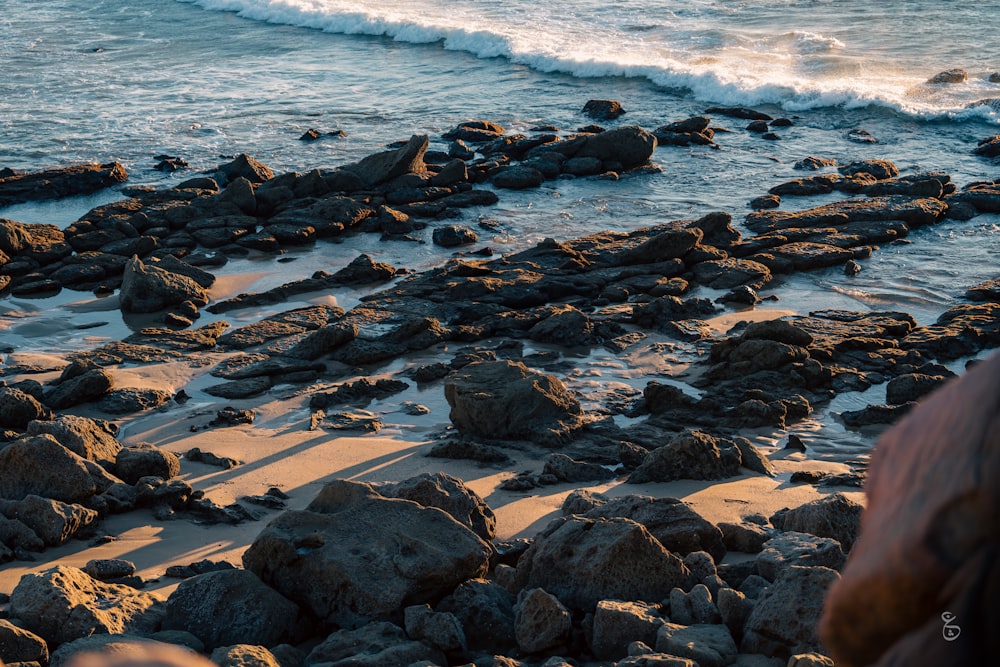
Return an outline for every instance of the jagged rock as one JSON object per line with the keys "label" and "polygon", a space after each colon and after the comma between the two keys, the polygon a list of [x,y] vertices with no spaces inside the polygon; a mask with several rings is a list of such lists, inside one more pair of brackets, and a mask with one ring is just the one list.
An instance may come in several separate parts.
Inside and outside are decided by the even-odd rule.
{"label": "jagged rock", "polygon": [[742,638],[744,625],[752,610],[753,604],[743,592],[727,587],[721,587],[716,595],[718,612],[722,621],[730,631],[731,635],[738,641]]}
{"label": "jagged rock", "polygon": [[955,68],[940,72],[927,80],[927,84],[953,84],[966,82],[968,79],[968,72],[961,68]]}
{"label": "jagged rock", "polygon": [[478,652],[506,653],[516,646],[514,600],[513,596],[503,587],[496,583],[481,579],[474,579],[462,583],[438,605],[437,612],[452,613],[460,622],[470,651]]}
{"label": "jagged rock", "polygon": [[535,653],[556,647],[567,639],[571,629],[571,616],[569,610],[564,607],[556,597],[539,588],[521,591],[515,609],[515,635],[519,648],[528,653]]}
{"label": "jagged rock", "polygon": [[656,137],[648,131],[638,126],[627,126],[618,128],[587,137],[586,141],[574,157],[580,158],[587,157],[594,157],[599,159],[604,163],[618,163],[625,169],[631,169],[648,163],[657,146]]}
{"label": "jagged rock", "polygon": [[500,188],[517,190],[538,187],[545,181],[545,175],[539,170],[529,165],[523,164],[516,164],[503,167],[498,170],[492,177],[492,181],[495,186]]}
{"label": "jagged rock", "polygon": [[658,631],[655,648],[658,652],[694,660],[701,667],[724,667],[735,662],[738,649],[726,625],[717,625],[703,624],[686,626],[674,623],[666,623]]}
{"label": "jagged rock", "polygon": [[597,464],[574,460],[565,454],[554,453],[547,456],[543,470],[543,474],[551,474],[559,481],[572,483],[592,481],[597,482],[615,478],[616,473],[607,467]]}
{"label": "jagged rock", "polygon": [[581,515],[602,505],[608,502],[609,498],[603,494],[583,489],[577,489],[572,492],[565,498],[561,507],[561,512],[564,516],[573,515]]}
{"label": "jagged rock", "polygon": [[596,120],[612,120],[626,113],[622,107],[621,103],[615,100],[603,100],[593,99],[587,101],[583,108],[582,112],[587,115]]}
{"label": "jagged rock", "polygon": [[269,524],[243,556],[244,566],[278,591],[322,619],[346,627],[355,627],[367,621],[391,616],[404,602],[421,603],[450,590],[460,582],[484,573],[491,548],[467,528],[437,508],[426,508],[407,500],[384,498],[368,485],[340,480],[327,484],[304,511],[287,511]]}
{"label": "jagged rock", "polygon": [[704,111],[708,114],[715,114],[747,120],[757,120],[770,121],[774,119],[769,115],[751,108],[743,107],[714,106]]}
{"label": "jagged rock", "polygon": [[463,225],[448,225],[434,229],[432,236],[433,243],[440,246],[449,248],[473,244],[478,240],[478,236],[474,231]]}
{"label": "jagged rock", "polygon": [[49,659],[49,651],[45,640],[33,633],[12,623],[6,619],[0,619],[0,660],[9,665],[13,663],[28,663],[47,664]]}
{"label": "jagged rock", "polygon": [[0,511],[9,518],[19,520],[29,528],[49,547],[59,546],[70,539],[83,529],[95,523],[98,519],[98,511],[74,504],[69,504],[35,495],[29,495],[19,501],[5,505],[0,502]]}
{"label": "jagged rock", "polygon": [[411,500],[425,507],[436,507],[446,512],[460,523],[466,526],[486,541],[493,540],[496,532],[496,517],[484,500],[459,479],[442,472],[422,474],[397,483],[380,485],[375,489],[384,496]]}
{"label": "jagged rock", "polygon": [[533,340],[546,343],[568,346],[579,346],[592,344],[597,340],[593,334],[593,325],[587,315],[574,306],[555,306],[551,314],[531,327],[528,332],[528,336]]}
{"label": "jagged rock", "polygon": [[677,436],[665,445],[650,452],[644,461],[628,478],[629,483],[665,482],[680,479],[701,479],[716,480],[737,475],[741,460],[739,450],[731,443],[727,444],[701,431],[687,431]]}
{"label": "jagged rock", "polygon": [[423,157],[427,149],[429,141],[427,135],[413,135],[405,145],[397,149],[373,154],[352,165],[347,165],[344,169],[353,173],[360,177],[365,186],[369,187],[380,184],[406,174],[425,175],[426,167]]}
{"label": "jagged rock", "polygon": [[722,533],[724,546],[729,550],[744,553],[759,553],[762,549],[769,536],[764,527],[748,522],[738,523],[719,522],[718,527]]}
{"label": "jagged rock", "polygon": [[0,477],[0,498],[18,500],[34,495],[70,503],[84,502],[96,493],[110,485],[112,479],[99,466],[82,458],[61,445],[49,434],[18,439],[0,451],[0,469],[3,473]]}
{"label": "jagged rock", "polygon": [[151,388],[119,388],[111,391],[101,397],[97,404],[98,409],[103,412],[115,415],[126,415],[152,409],[166,405],[170,403],[172,396],[168,391]]}
{"label": "jagged rock", "polygon": [[26,628],[53,644],[59,644],[94,634],[118,634],[151,632],[157,628],[162,616],[159,599],[152,595],[127,586],[99,582],[77,568],[57,566],[38,573],[25,574],[11,593],[10,612]]}
{"label": "jagged rock", "polygon": [[895,377],[886,385],[886,402],[890,405],[898,405],[917,401],[941,386],[949,378],[944,375],[931,375],[923,373],[910,373]]}
{"label": "jagged rock", "polygon": [[395,665],[409,665],[423,661],[438,665],[447,664],[445,656],[438,650],[421,642],[409,640],[402,628],[387,622],[375,622],[358,629],[344,629],[334,632],[310,652],[306,660],[306,665],[322,665],[326,667],[377,667]]}
{"label": "jagged rock", "polygon": [[675,498],[656,498],[634,494],[607,500],[581,514],[590,519],[626,518],[642,525],[668,550],[682,555],[698,551],[708,552],[714,559],[721,560],[726,551],[722,541],[721,531],[680,500]]}
{"label": "jagged rock", "polygon": [[299,611],[296,605],[265,584],[252,572],[236,569],[202,574],[183,581],[168,598],[162,626],[164,630],[184,630],[198,637],[209,650],[222,646],[245,643],[273,646],[290,637],[299,621]]}
{"label": "jagged rock", "polygon": [[468,435],[499,440],[528,439],[551,446],[558,445],[562,439],[579,428],[581,409],[578,401],[556,377],[531,370],[522,363],[502,360],[477,362],[466,366],[450,378],[444,387],[445,397],[451,407],[450,418],[456,428]]}
{"label": "jagged rock", "polygon": [[238,644],[230,646],[220,646],[210,653],[212,662],[220,667],[283,667],[277,659],[266,647],[258,645]]}
{"label": "jagged rock", "polygon": [[804,533],[794,532],[784,532],[766,541],[756,559],[758,573],[766,579],[773,581],[780,577],[782,572],[793,566],[821,567],[839,570],[843,565],[846,558],[839,542],[830,538],[818,537]]}
{"label": "jagged rock", "polygon": [[80,375],[64,380],[57,385],[48,389],[45,394],[44,401],[47,405],[56,410],[61,410],[91,401],[98,400],[114,388],[114,380],[109,372],[100,368],[93,368]]}
{"label": "jagged rock", "polygon": [[672,621],[683,625],[706,624],[715,624],[721,621],[719,611],[713,601],[711,591],[704,584],[697,584],[687,594],[680,588],[673,589],[670,594],[670,611],[669,615]]}
{"label": "jagged rock", "polygon": [[673,587],[683,586],[690,573],[678,557],[667,551],[643,526],[627,519],[588,519],[576,516],[555,519],[535,539],[533,543],[517,562],[517,582],[520,587],[545,588],[572,609],[592,610],[600,600],[613,599],[656,601],[665,598]]}
{"label": "jagged rock", "polygon": [[26,433],[31,436],[48,434],[66,448],[84,458],[95,462],[110,470],[113,466],[122,446],[103,423],[86,417],[62,414],[49,421],[36,421],[29,424]]}
{"label": "jagged rock", "polygon": [[780,530],[804,533],[820,537],[832,538],[841,544],[845,553],[850,551],[859,532],[863,506],[842,494],[836,493],[791,509],[783,509],[770,518],[771,523]]}
{"label": "jagged rock", "polygon": [[148,313],[160,311],[189,301],[200,307],[206,305],[209,300],[206,290],[194,280],[186,276],[169,271],[152,264],[145,264],[134,256],[125,266],[119,298],[120,305],[123,312],[138,313]]}
{"label": "jagged rock", "polygon": [[82,569],[87,574],[97,580],[105,581],[124,578],[134,575],[136,569],[133,562],[122,559],[91,559]]}
{"label": "jagged rock", "polygon": [[603,600],[598,602],[594,615],[592,636],[590,644],[595,657],[601,660],[615,660],[627,656],[629,644],[638,641],[648,645],[655,644],[657,631],[666,621],[660,614],[657,606],[647,603],[612,600]]}
{"label": "jagged rock", "polygon": [[120,448],[113,469],[114,474],[128,484],[136,484],[142,477],[153,476],[168,479],[177,476],[180,472],[179,458],[174,454],[148,443],[138,443],[128,447]]}
{"label": "jagged rock", "polygon": [[448,612],[434,612],[429,605],[415,605],[404,608],[405,629],[408,636],[416,640],[425,642],[447,653],[452,653],[467,650],[466,638],[461,624],[455,615]]}
{"label": "jagged rock", "polygon": [[786,659],[794,654],[817,650],[821,646],[816,628],[823,609],[823,602],[829,587],[841,577],[836,571],[823,567],[804,567],[792,566],[783,571],[780,577],[758,597],[744,627],[744,636],[741,643],[741,650],[750,653],[761,653]]}
{"label": "jagged rock", "polygon": [[52,418],[52,411],[47,407],[43,405],[34,397],[15,387],[3,386],[0,390],[0,428],[7,428],[23,430],[34,420],[46,420]]}

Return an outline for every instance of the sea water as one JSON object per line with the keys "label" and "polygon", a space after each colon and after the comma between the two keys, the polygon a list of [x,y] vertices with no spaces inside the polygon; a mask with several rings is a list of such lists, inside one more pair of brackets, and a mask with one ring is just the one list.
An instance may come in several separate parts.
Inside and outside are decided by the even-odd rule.
{"label": "sea water", "polygon": [[[663,173],[623,178],[620,182],[586,179],[550,181],[536,191],[502,192],[499,206],[467,211],[459,222],[473,226],[481,216],[493,219],[495,229],[480,240],[504,253],[548,237],[573,238],[604,229],[624,230],[724,209],[741,221],[749,199],[797,175],[792,164],[808,155],[850,160],[885,157],[907,173],[944,169],[959,184],[1000,177],[1000,165],[972,154],[977,141],[1000,131],[1000,55],[993,47],[1000,24],[1000,0],[966,3],[919,0],[747,0],[572,0],[395,0],[15,0],[3,0],[0,22],[0,167],[30,170],[87,162],[122,161],[132,184],[168,187],[247,152],[279,172],[345,165],[411,134],[429,134],[433,148],[446,148],[439,135],[464,120],[484,118],[524,134],[543,124],[570,131],[593,121],[581,113],[588,99],[618,99],[628,113],[606,126],[634,124],[649,128],[701,113],[710,105],[748,105],[794,121],[774,142],[744,131],[747,122],[715,115],[720,149],[661,147],[653,158]],[[903,309],[929,324],[973,283],[998,276],[1000,217],[982,216],[966,222],[950,221],[912,233],[907,244],[882,248],[850,279],[834,268],[781,281],[778,306],[799,312],[820,308]],[[0,301],[0,332],[5,346],[63,353],[117,335],[118,311],[74,292],[49,299]],[[442,261],[449,253],[430,244],[388,243],[363,236],[330,250],[296,252],[294,264],[239,259],[219,273],[252,273],[254,289],[265,289],[320,269],[335,270],[363,251],[416,271]],[[92,207],[121,195],[112,191],[61,202],[29,204],[0,209],[0,217],[66,226]],[[965,68],[969,80],[956,84],[927,84],[938,71]],[[162,154],[184,158],[191,167],[171,174],[154,169]],[[298,138],[310,128],[347,135],[306,143]],[[853,144],[847,134],[862,128],[877,138],[876,144]],[[808,207],[825,199],[784,201],[783,208]],[[261,313],[227,313],[234,325]],[[340,304],[350,306],[356,295],[345,294]]]}

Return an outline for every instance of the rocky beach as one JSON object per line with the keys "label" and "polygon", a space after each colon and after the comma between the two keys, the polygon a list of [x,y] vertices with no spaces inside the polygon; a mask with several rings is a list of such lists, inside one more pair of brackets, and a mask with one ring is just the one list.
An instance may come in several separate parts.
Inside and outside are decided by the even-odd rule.
{"label": "rocky beach", "polygon": [[[649,128],[631,124],[616,100],[592,99],[581,107],[579,128],[542,124],[521,133],[486,119],[466,121],[436,136],[416,134],[350,163],[279,173],[246,152],[168,187],[132,186],[125,166],[115,163],[0,171],[0,205],[106,194],[96,208],[59,225],[0,218],[0,290],[5,306],[0,395],[0,658],[9,665],[83,665],[88,651],[183,650],[179,663],[295,667],[430,665],[808,666],[914,664],[946,610],[964,621],[965,634],[949,648],[977,656],[988,620],[970,618],[980,601],[955,594],[970,577],[990,578],[996,504],[976,491],[995,466],[989,423],[996,361],[982,361],[1000,342],[1000,276],[969,285],[931,321],[900,309],[810,309],[792,294],[797,277],[817,272],[848,282],[885,253],[907,254],[910,234],[935,226],[955,230],[1000,215],[1000,180],[961,181],[937,167],[901,169],[889,159],[840,160],[830,155],[800,155],[793,180],[745,185],[750,212],[707,208],[691,218],[573,236],[560,233],[506,253],[492,247],[504,198],[580,185],[601,193],[658,186],[664,167],[692,151],[719,151],[736,136],[775,141],[798,121],[746,107],[717,106]],[[60,304],[56,325],[78,333],[70,353],[32,349],[33,303]],[[989,166],[1000,136],[969,142],[968,153]],[[808,429],[850,433],[851,446],[838,452]],[[434,247],[442,259],[406,267],[408,248]],[[947,460],[954,472],[913,497],[907,481],[933,480]],[[259,290],[251,265],[277,272],[281,282]],[[307,255],[333,258],[331,270],[306,270]],[[829,132],[864,145],[867,131]],[[182,169],[182,158],[163,156],[164,169]],[[324,136],[314,129],[302,136],[303,146]],[[837,604],[823,611],[830,586]]]}

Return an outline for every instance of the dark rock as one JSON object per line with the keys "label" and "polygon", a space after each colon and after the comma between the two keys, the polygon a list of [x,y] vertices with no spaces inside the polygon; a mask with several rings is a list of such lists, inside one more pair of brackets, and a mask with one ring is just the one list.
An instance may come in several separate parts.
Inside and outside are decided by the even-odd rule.
{"label": "dark rock", "polygon": [[681,479],[722,479],[737,475],[740,463],[740,453],[732,443],[727,446],[714,437],[700,431],[688,431],[679,435],[665,445],[650,452],[642,464],[628,478],[629,483],[665,482]]}
{"label": "dark rock", "polygon": [[48,390],[45,395],[45,403],[53,409],[60,410],[87,402],[99,399],[113,389],[114,385],[113,378],[106,370],[94,368],[80,375],[64,381]]}
{"label": "dark rock", "polygon": [[857,128],[850,130],[847,134],[847,139],[855,143],[870,144],[878,143],[878,141],[874,135],[863,129]]}
{"label": "dark rock", "polygon": [[623,169],[631,169],[645,164],[649,161],[657,146],[657,140],[653,134],[638,126],[626,126],[588,137],[583,145],[576,153],[574,157],[595,157],[606,163],[613,162],[621,164]]}
{"label": "dark rock", "polygon": [[953,84],[966,82],[968,79],[968,72],[961,68],[954,68],[938,73],[927,80],[927,84]]}
{"label": "dark rock", "polygon": [[492,177],[493,184],[497,187],[507,189],[524,189],[538,187],[545,181],[545,175],[536,168],[522,164],[501,167]]}
{"label": "dark rock", "polygon": [[611,600],[598,601],[593,620],[593,631],[590,643],[594,656],[602,660],[617,660],[628,655],[629,645],[637,641],[650,645],[655,644],[657,631],[666,621],[659,613],[658,608],[652,604]]}
{"label": "dark rock", "polygon": [[128,447],[121,448],[117,455],[113,471],[115,475],[128,484],[136,484],[142,477],[155,476],[166,480],[176,476],[180,473],[179,460],[175,454],[148,443],[139,443]]}
{"label": "dark rock", "polygon": [[[777,581],[759,596],[744,627],[744,635],[741,645],[741,651],[776,656],[784,660],[792,655],[820,649],[820,642],[817,632],[817,625],[823,610],[823,602],[828,588],[840,578],[836,571],[822,567],[791,567],[784,571]],[[794,609],[795,613],[789,613],[789,609]]]}
{"label": "dark rock", "polygon": [[769,536],[766,529],[756,524],[745,522],[737,524],[733,523],[722,522],[717,525],[721,532],[724,545],[729,550],[745,553],[759,553]]}
{"label": "dark rock", "polygon": [[839,167],[837,171],[846,176],[855,176],[859,174],[868,174],[879,180],[895,178],[899,175],[899,171],[895,164],[887,160],[866,160],[862,161],[856,161]]}
{"label": "dark rock", "polygon": [[247,154],[241,154],[232,161],[219,167],[215,179],[221,184],[225,185],[239,178],[243,178],[254,184],[264,183],[274,177],[273,171],[269,168]]}
{"label": "dark rock", "polygon": [[334,632],[312,650],[307,657],[305,665],[322,665],[332,667],[347,667],[364,665],[379,666],[425,664],[439,665],[447,663],[445,656],[439,650],[421,642],[409,640],[402,628],[387,622],[375,622],[358,629],[343,629]]}
{"label": "dark rock", "polygon": [[444,247],[454,247],[473,244],[478,240],[478,235],[473,231],[467,227],[460,225],[448,225],[435,229],[432,236],[433,242],[437,245]]}
{"label": "dark rock", "polygon": [[150,388],[119,388],[111,391],[101,397],[97,404],[98,409],[104,412],[115,415],[127,415],[164,406],[170,403],[172,396],[168,391]]}
{"label": "dark rock", "polygon": [[771,518],[771,523],[780,530],[798,532],[837,540],[846,552],[850,551],[859,532],[863,506],[843,495],[838,493],[815,500],[792,509],[781,510]]}
{"label": "dark rock", "polygon": [[753,120],[770,121],[774,119],[767,114],[756,110],[744,107],[730,107],[716,106],[705,110],[706,114],[715,114],[748,120]]}
{"label": "dark rock", "polygon": [[123,312],[147,313],[154,312],[178,305],[188,300],[199,306],[208,304],[208,295],[198,283],[186,276],[162,269],[155,265],[147,265],[135,257],[126,264],[119,300]]}
{"label": "dark rock", "polygon": [[931,375],[920,373],[909,373],[893,378],[886,386],[886,402],[890,405],[900,405],[917,401],[941,386],[949,378],[943,375]]}
{"label": "dark rock", "polygon": [[8,665],[19,663],[47,664],[49,659],[49,651],[45,640],[33,633],[12,623],[6,619],[0,619],[0,658]]}
{"label": "dark rock", "polygon": [[657,601],[664,599],[672,588],[683,586],[690,573],[679,558],[667,551],[643,526],[627,519],[589,519],[572,516],[554,520],[535,539],[531,546],[519,559],[516,576],[518,587],[545,588],[571,609],[590,610],[602,599]]}
{"label": "dark rock", "polygon": [[614,100],[589,100],[584,106],[582,112],[594,119],[604,121],[614,119],[626,113],[619,102]]}
{"label": "dark rock", "polygon": [[52,418],[52,411],[47,407],[43,405],[34,397],[17,388],[6,386],[0,386],[0,427],[21,430],[25,429],[29,423],[35,420],[46,420]]}
{"label": "dark rock", "polygon": [[462,440],[449,440],[436,445],[428,452],[427,457],[442,458],[460,460],[471,460],[483,463],[505,464],[510,462],[510,458],[499,448],[479,443]]}
{"label": "dark rock", "polygon": [[370,620],[389,617],[407,603],[421,604],[453,589],[458,583],[484,573],[491,548],[473,533],[440,510],[424,508],[410,501],[384,498],[367,485],[340,480],[327,485],[304,511],[288,511],[274,519],[243,555],[244,566],[288,598],[309,610],[323,621],[353,628]]}
{"label": "dark rock", "polygon": [[465,635],[469,651],[480,653],[506,653],[516,646],[514,600],[513,596],[504,588],[498,584],[482,579],[472,579],[462,583],[448,596],[442,600],[436,609],[440,612],[453,614],[460,622]]}
{"label": "dark rock", "polygon": [[510,440],[527,439],[553,446],[580,427],[581,408],[577,399],[571,395],[557,378],[530,369],[518,362],[504,361],[487,361],[470,364],[454,375],[445,385],[445,396],[451,408],[450,419],[459,430],[469,435],[491,439]]}
{"label": "dark rock", "polygon": [[128,176],[124,166],[117,162],[102,165],[92,164],[77,165],[37,172],[21,173],[8,173],[0,176],[0,207],[28,201],[54,199],[90,193],[125,182]]}
{"label": "dark rock", "polygon": [[481,497],[465,485],[462,481],[443,472],[427,473],[396,483],[379,485],[377,491],[387,497],[393,497],[413,501],[425,507],[435,507],[444,511],[474,532],[485,541],[491,541],[496,535],[496,519],[493,512]]}
{"label": "dark rock", "polygon": [[354,164],[344,167],[345,170],[352,172],[361,178],[362,182],[368,187],[380,184],[406,174],[424,175],[427,171],[423,158],[428,146],[428,137],[424,135],[413,135],[405,145],[397,149],[382,152],[371,155]]}
{"label": "dark rock", "polygon": [[132,576],[135,572],[135,565],[131,561],[120,559],[92,559],[82,568],[85,573],[98,580],[105,581]]}
{"label": "dark rock", "polygon": [[657,652],[692,660],[700,667],[722,667],[734,663],[738,652],[737,646],[727,627],[720,624],[697,624],[686,626],[668,622],[659,629],[655,646]]}
{"label": "dark rock", "polygon": [[769,194],[763,196],[757,197],[751,200],[749,204],[752,209],[757,210],[771,209],[778,208],[781,202],[779,194]]}
{"label": "dark rock", "polygon": [[94,634],[111,634],[142,633],[154,631],[160,623],[159,598],[126,586],[99,582],[77,568],[56,566],[42,572],[24,575],[11,594],[10,611],[26,628],[52,644],[59,644]]}
{"label": "dark rock", "polygon": [[30,495],[36,495],[69,503],[84,502],[98,491],[98,481],[103,485],[110,483],[108,477],[99,466],[80,457],[58,443],[50,434],[18,439],[0,451],[0,468],[5,472],[0,478],[0,498],[19,500]]}
{"label": "dark rock", "polygon": [[254,574],[245,570],[234,569],[203,574],[184,580],[168,598],[162,626],[164,630],[182,630],[192,633],[210,650],[217,647],[243,643],[272,646],[291,637],[299,621],[299,611],[296,605],[265,584]]}
{"label": "dark rock", "polygon": [[412,605],[404,609],[404,616],[406,633],[410,638],[427,643],[443,651],[451,653],[463,652],[467,650],[467,644],[464,631],[461,624],[455,615],[448,612],[434,612],[429,605]]}
{"label": "dark rock", "polygon": [[515,609],[515,635],[519,648],[528,653],[534,653],[552,649],[562,644],[568,639],[572,625],[570,613],[556,597],[539,588],[521,591]]}
{"label": "dark rock", "polygon": [[766,541],[756,559],[758,573],[766,579],[774,581],[785,571],[794,566],[816,566],[833,569],[838,569],[844,565],[845,556],[840,543],[833,539],[796,532],[784,532]]}
{"label": "dark rock", "polygon": [[795,163],[794,168],[801,170],[818,170],[827,167],[834,166],[838,163],[835,159],[829,158],[820,158],[809,156]]}
{"label": "dark rock", "polygon": [[[450,140],[463,142],[482,143],[494,140],[502,136],[505,131],[504,127],[492,121],[480,120],[464,121],[455,128],[443,134],[442,137]],[[471,159],[475,154],[466,156],[456,155],[464,159]]]}
{"label": "dark rock", "polygon": [[62,545],[81,531],[94,524],[98,519],[98,512],[75,504],[69,504],[35,495],[28,495],[24,499],[0,508],[9,519],[16,519],[26,526],[48,547],[52,547]]}
{"label": "dark rock", "polygon": [[550,474],[560,481],[573,483],[582,482],[597,482],[612,479],[616,476],[615,472],[602,465],[575,460],[564,454],[554,452],[547,457],[543,470],[543,474]]}
{"label": "dark rock", "polygon": [[890,405],[880,404],[867,406],[859,410],[840,412],[840,417],[844,424],[850,427],[861,427],[875,425],[885,425],[894,423],[911,410],[917,404],[912,402],[899,405]]}

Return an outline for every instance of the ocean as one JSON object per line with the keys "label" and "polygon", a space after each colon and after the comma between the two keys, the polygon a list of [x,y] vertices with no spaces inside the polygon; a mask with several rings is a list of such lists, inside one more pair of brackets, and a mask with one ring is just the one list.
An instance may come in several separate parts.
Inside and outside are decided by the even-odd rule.
{"label": "ocean", "polygon": [[[588,99],[618,99],[628,113],[607,126],[634,124],[650,128],[701,113],[711,105],[747,105],[793,121],[774,142],[743,131],[747,121],[715,116],[720,147],[660,147],[655,158],[663,173],[626,178],[614,183],[585,179],[550,181],[537,190],[503,193],[500,205],[468,213],[467,225],[485,216],[497,222],[488,243],[503,253],[548,237],[573,238],[604,229],[623,230],[723,210],[742,220],[750,199],[795,176],[794,162],[810,155],[848,161],[872,158],[892,159],[905,173],[943,169],[959,184],[1000,177],[999,164],[971,154],[979,140],[1000,132],[1000,54],[992,48],[1000,25],[1000,0],[967,3],[921,0],[615,1],[331,0],[4,0],[0,20],[0,167],[33,170],[86,162],[122,161],[130,173],[129,184],[168,187],[247,152],[279,172],[337,167],[415,134],[430,134],[433,148],[444,148],[440,135],[466,119],[492,119],[514,133],[549,124],[569,131],[591,122],[581,111]],[[861,274],[848,279],[839,269],[798,275],[781,283],[779,307],[802,312],[822,308],[906,310],[926,325],[959,299],[967,286],[998,276],[1000,216],[982,216],[915,231],[906,245],[887,247],[864,262]],[[122,324],[77,293],[45,300],[0,299],[0,335],[6,348],[58,353],[117,336]],[[440,262],[449,252],[432,245],[396,244],[365,238],[337,251],[304,251],[295,271],[338,268],[362,251],[418,271]],[[0,208],[0,218],[67,225],[92,207],[120,196],[115,191],[64,201]],[[225,271],[253,274],[255,291],[288,281],[290,269],[271,260],[232,261]],[[154,168],[163,154],[184,158],[190,167],[169,175]],[[966,69],[969,79],[958,84],[927,83],[937,72]],[[306,144],[298,139],[309,128],[346,134]],[[855,144],[847,136],[855,128],[870,132],[878,143]],[[812,206],[830,199],[812,198],[782,204],[788,208]],[[106,329],[79,329],[98,321],[110,321]]]}

